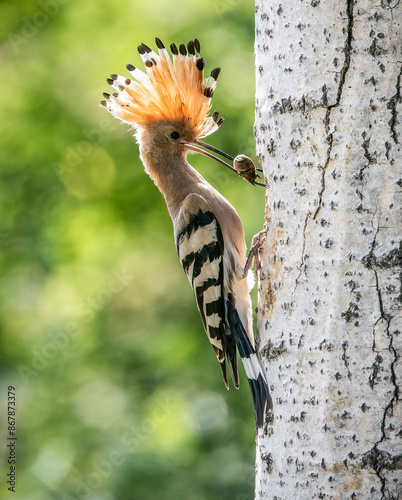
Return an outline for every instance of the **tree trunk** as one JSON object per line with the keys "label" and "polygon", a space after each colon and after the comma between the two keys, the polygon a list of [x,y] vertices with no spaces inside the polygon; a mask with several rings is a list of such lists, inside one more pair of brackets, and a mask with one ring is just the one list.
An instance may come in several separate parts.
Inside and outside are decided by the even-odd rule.
{"label": "tree trunk", "polygon": [[260,272],[258,322],[262,363],[267,371],[274,404],[274,413],[257,437],[256,499],[402,499],[401,309],[402,295],[401,190],[401,138],[398,114],[401,108],[401,7],[398,0],[280,1],[256,0],[256,62],[257,84],[255,129],[258,153],[268,182],[266,213],[267,239],[262,251],[263,268]]}

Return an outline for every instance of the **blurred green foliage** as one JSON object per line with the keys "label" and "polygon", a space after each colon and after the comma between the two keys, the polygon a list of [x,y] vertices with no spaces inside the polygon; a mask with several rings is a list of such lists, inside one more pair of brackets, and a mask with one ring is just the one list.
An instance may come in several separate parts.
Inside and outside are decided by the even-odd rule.
{"label": "blurred green foliage", "polygon": [[[98,105],[103,91],[110,89],[104,80],[111,72],[123,73],[127,62],[142,66],[136,47],[141,41],[153,47],[155,35],[168,43],[199,38],[208,69],[223,67],[213,105],[226,118],[226,124],[207,141],[233,155],[244,153],[255,158],[253,131],[254,110],[253,5],[242,0],[198,0],[190,2],[160,0],[115,2],[111,0],[1,0],[0,5],[0,55],[3,90],[0,96],[0,259],[1,363],[0,410],[1,460],[0,497],[22,500],[84,499],[109,500],[153,499],[168,500],[241,500],[252,497],[254,465],[254,419],[250,392],[241,367],[241,391],[225,390],[215,356],[206,339],[189,285],[178,261],[173,240],[172,229],[163,198],[143,170],[132,134]],[[191,156],[190,161],[236,207],[244,224],[247,242],[263,225],[264,193],[203,157]],[[17,386],[17,486],[15,495],[6,490],[7,452],[5,442],[7,385]]]}

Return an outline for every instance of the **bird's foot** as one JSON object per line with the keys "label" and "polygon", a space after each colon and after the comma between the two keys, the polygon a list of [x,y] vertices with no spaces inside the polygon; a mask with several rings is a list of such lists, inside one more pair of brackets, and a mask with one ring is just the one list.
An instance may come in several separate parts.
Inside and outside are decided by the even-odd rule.
{"label": "bird's foot", "polygon": [[248,272],[253,265],[255,258],[256,264],[256,273],[261,269],[261,262],[259,253],[259,249],[261,248],[265,241],[267,235],[266,228],[255,235],[252,240],[250,251],[244,268],[243,279],[247,276]]}

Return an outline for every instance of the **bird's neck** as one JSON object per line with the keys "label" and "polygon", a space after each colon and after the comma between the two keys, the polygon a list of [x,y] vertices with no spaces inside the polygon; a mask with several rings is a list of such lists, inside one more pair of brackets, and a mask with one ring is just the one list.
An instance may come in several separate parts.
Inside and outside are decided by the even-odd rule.
{"label": "bird's neck", "polygon": [[174,220],[178,214],[182,203],[188,194],[202,191],[207,183],[199,173],[188,164],[185,154],[172,154],[168,155],[153,151],[140,147],[141,159],[147,172],[164,197],[170,216]]}

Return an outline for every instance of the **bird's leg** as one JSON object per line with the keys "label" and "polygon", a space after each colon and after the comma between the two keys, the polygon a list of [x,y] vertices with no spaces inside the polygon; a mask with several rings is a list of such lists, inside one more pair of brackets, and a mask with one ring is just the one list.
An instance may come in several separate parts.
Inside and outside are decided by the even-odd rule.
{"label": "bird's leg", "polygon": [[266,228],[255,235],[252,240],[250,250],[244,269],[243,278],[247,277],[248,272],[253,265],[255,258],[256,264],[256,273],[261,269],[261,262],[259,252],[260,247],[264,244],[266,237]]}

